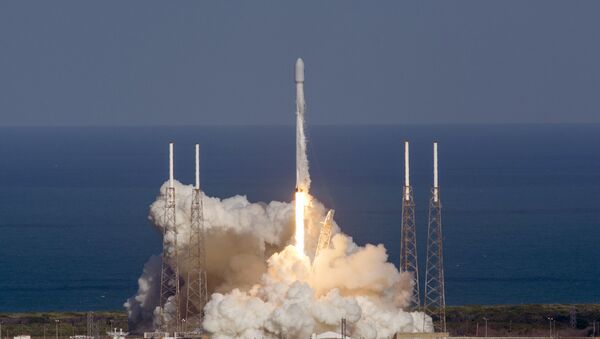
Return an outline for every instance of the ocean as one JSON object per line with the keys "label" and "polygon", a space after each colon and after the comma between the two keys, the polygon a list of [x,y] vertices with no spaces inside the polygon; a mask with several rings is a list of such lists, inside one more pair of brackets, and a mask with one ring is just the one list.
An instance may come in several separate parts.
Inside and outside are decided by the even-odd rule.
{"label": "ocean", "polygon": [[[403,140],[411,140],[411,182],[415,191],[420,266],[424,273],[428,199],[432,178],[432,141],[439,141],[440,171],[447,304],[600,303],[600,125],[531,125],[309,126],[308,135],[313,195],[336,211],[336,222],[358,243],[384,243],[391,261],[398,265],[400,248],[401,191],[403,176]],[[238,194],[246,195],[252,201],[291,200],[295,183],[294,126],[213,127],[158,127],[0,128],[0,311],[87,310],[121,310],[123,302],[137,291],[137,280],[148,257],[161,251],[160,234],[148,223],[148,208],[167,176],[167,142],[175,141],[175,175],[182,182],[193,183],[193,143],[202,144],[202,185],[206,194],[223,198]]]}

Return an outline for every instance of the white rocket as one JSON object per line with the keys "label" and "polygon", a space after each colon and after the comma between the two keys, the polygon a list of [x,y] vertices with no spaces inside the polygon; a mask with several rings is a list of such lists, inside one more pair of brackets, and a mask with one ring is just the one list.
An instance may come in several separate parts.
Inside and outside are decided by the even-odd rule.
{"label": "white rocket", "polygon": [[296,191],[302,191],[307,192],[309,188],[310,182],[308,171],[308,162],[306,154],[306,139],[304,129],[305,99],[304,98],[304,61],[300,58],[296,60],[295,69],[296,99]]}

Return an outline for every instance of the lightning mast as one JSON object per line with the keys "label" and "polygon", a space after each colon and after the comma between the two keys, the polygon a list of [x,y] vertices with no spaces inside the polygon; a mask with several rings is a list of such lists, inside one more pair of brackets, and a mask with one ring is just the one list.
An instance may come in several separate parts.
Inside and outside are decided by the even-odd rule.
{"label": "lightning mast", "polygon": [[415,206],[412,188],[410,184],[409,165],[409,142],[405,140],[405,183],[403,188],[402,209],[401,240],[400,269],[405,272],[411,272],[413,276],[414,287],[410,305],[412,309],[420,307],[420,292],[417,253],[416,229],[415,216]]}
{"label": "lightning mast", "polygon": [[438,176],[438,164],[437,141],[433,145],[434,159],[434,179],[429,208],[428,238],[427,243],[427,253],[425,285],[424,311],[433,318],[435,330],[446,333],[445,300],[444,266],[443,263],[443,243],[441,213],[441,205],[439,193]]}
{"label": "lightning mast", "polygon": [[85,339],[93,339],[98,337],[97,329],[97,325],[95,324],[94,317],[94,312],[88,312],[87,315],[87,319],[86,323],[87,327],[87,338]]}
{"label": "lightning mast", "polygon": [[192,265],[189,270],[186,283],[187,287],[187,295],[185,319],[185,326],[190,328],[195,332],[199,332],[202,325],[204,307],[208,299],[207,292],[207,284],[205,239],[206,239],[200,183],[200,152],[199,145],[195,144],[195,185],[193,191],[193,195],[191,209],[191,228],[188,251],[188,262]]}
{"label": "lightning mast", "polygon": [[167,332],[171,330],[178,331],[180,319],[180,302],[179,304],[180,292],[177,240],[176,215],[176,208],[173,165],[173,143],[169,143],[169,181],[167,191],[164,219],[163,238],[163,246],[161,276],[160,295],[160,307],[162,318],[162,330]]}

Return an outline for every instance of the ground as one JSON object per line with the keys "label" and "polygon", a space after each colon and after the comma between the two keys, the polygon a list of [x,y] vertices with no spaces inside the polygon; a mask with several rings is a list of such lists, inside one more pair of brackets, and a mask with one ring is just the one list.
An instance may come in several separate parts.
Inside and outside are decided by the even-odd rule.
{"label": "ground", "polygon": [[[448,330],[452,336],[485,336],[485,322],[484,318],[488,318],[488,336],[549,336],[550,328],[550,322],[549,317],[555,320],[553,335],[563,336],[591,336],[593,332],[593,323],[597,322],[596,337],[600,333],[600,304],[565,305],[561,304],[544,304],[542,305],[502,305],[486,306],[476,305],[447,307],[447,316]],[[67,337],[76,334],[87,334],[87,312],[33,312],[31,313],[0,313],[0,321],[2,328],[2,336],[9,337],[19,334],[27,334],[43,338],[45,329],[46,338],[51,339],[56,336],[57,323],[59,337]],[[103,336],[112,327],[127,329],[127,314],[123,311],[100,311],[94,313],[94,322],[98,328],[97,332]],[[576,328],[571,328],[571,309],[576,308]]]}
{"label": "ground", "polygon": [[[596,336],[598,336],[598,329],[600,321],[600,304],[563,305],[559,304],[543,304],[539,305],[507,305],[485,306],[476,305],[451,307],[447,307],[447,327],[451,335],[456,336],[485,336],[485,322],[484,318],[488,318],[488,336],[550,336],[550,318],[554,319],[553,330],[553,336],[591,336],[593,332],[593,323],[596,322]],[[571,311],[574,307],[576,311],[576,328],[571,328]]]}
{"label": "ground", "polygon": [[[87,312],[32,312],[30,313],[0,313],[0,320],[3,337],[10,337],[20,334],[27,334],[38,337],[45,337],[49,339],[56,337],[58,328],[58,336],[64,338],[75,334],[84,336],[87,332]],[[98,334],[103,335],[112,327],[127,329],[127,314],[123,311],[100,311],[93,313],[94,323],[97,329]]]}

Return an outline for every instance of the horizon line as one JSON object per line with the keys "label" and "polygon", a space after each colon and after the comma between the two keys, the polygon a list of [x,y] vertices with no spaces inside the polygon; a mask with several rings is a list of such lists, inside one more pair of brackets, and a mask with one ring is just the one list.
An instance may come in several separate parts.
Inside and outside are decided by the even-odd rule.
{"label": "horizon line", "polygon": [[[373,127],[428,126],[550,126],[569,125],[573,126],[578,125],[600,125],[600,122],[435,122],[433,123],[339,123],[335,124],[331,123],[321,123],[311,124],[307,127],[358,127],[362,126]],[[0,125],[0,128],[178,128],[187,127],[191,128],[196,127],[294,127],[294,124],[239,124],[217,123],[209,123],[207,124],[71,124],[31,125],[24,124],[6,125]]]}

